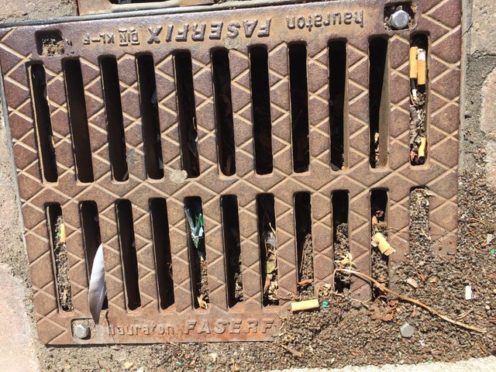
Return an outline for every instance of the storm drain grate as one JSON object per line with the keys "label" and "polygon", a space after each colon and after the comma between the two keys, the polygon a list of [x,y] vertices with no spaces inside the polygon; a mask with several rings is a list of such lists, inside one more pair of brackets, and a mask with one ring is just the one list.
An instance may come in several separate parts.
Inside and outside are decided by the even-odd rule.
{"label": "storm drain grate", "polygon": [[[311,290],[330,282],[336,246],[348,246],[359,271],[371,273],[372,214],[387,226],[389,243],[398,251],[383,264],[393,286],[395,267],[408,252],[409,196],[412,189],[425,186],[431,191],[430,222],[434,250],[443,252],[455,250],[457,223],[457,176],[460,74],[460,1],[423,1],[405,5],[414,16],[408,31],[390,31],[383,21],[389,7],[382,1],[324,2],[285,6],[60,23],[48,25],[12,27],[1,31],[0,52],[34,294],[34,311],[41,340],[48,344],[186,341],[269,340],[278,329],[280,313],[305,280],[313,279]],[[107,297],[99,326],[90,325],[91,336],[78,338],[72,328],[91,319],[87,301],[88,279],[99,243],[104,245]],[[428,77],[424,89],[427,118],[421,131],[411,130],[409,59],[411,45],[426,51]],[[365,300],[374,294],[362,280],[341,280],[335,287]],[[410,150],[427,144],[427,150],[421,162]],[[313,258],[302,272],[301,262]]]}

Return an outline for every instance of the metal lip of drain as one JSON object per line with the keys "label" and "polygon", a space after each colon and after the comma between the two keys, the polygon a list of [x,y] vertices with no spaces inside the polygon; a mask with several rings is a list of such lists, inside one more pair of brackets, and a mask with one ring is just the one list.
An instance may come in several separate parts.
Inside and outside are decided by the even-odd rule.
{"label": "metal lip of drain", "polygon": [[[25,228],[25,237],[33,287],[34,314],[40,340],[49,345],[210,341],[266,341],[272,339],[280,327],[279,314],[288,310],[288,296],[297,291],[296,223],[295,194],[309,193],[315,287],[329,282],[333,268],[331,195],[337,191],[347,193],[350,250],[359,271],[370,274],[370,191],[387,190],[390,233],[388,239],[397,252],[390,257],[389,268],[393,284],[395,268],[408,252],[408,200],[411,189],[420,186],[430,189],[430,219],[434,249],[455,250],[457,227],[457,185],[461,36],[461,13],[459,0],[416,1],[415,30],[387,30],[384,23],[386,1],[364,1],[322,2],[171,15],[139,16],[12,26],[0,29],[0,58]],[[409,160],[409,48],[412,34],[428,33],[428,156],[424,165],[413,167]],[[308,169],[295,173],[293,151],[289,51],[295,42],[303,43],[306,52],[308,117]],[[387,57],[383,112],[382,157],[377,168],[370,167],[369,84],[369,37],[387,37]],[[214,84],[223,84],[222,73],[212,63],[212,50],[227,50],[230,86],[235,164],[233,175],[223,175],[218,162],[216,126],[227,106],[218,108]],[[345,66],[342,167],[332,168],[329,110],[329,90],[330,48],[342,48],[332,40],[342,40],[346,53]],[[229,195],[237,196],[243,301],[232,305],[229,297],[233,290],[225,280],[232,275],[224,257],[232,248],[227,245],[222,202]],[[203,267],[189,241],[192,229],[185,215],[184,205],[199,196],[205,232],[209,303],[206,310],[199,305],[192,272]],[[104,247],[107,305],[97,325],[92,323],[87,299],[90,262],[97,246],[96,230]],[[265,306],[259,230],[269,231],[273,226],[277,250],[279,304]],[[358,278],[351,283],[351,294],[362,299],[371,298],[370,286]],[[254,117],[258,126],[270,122],[270,149],[253,133]],[[126,145],[107,139],[108,130],[121,121]],[[170,258],[155,251],[156,241],[170,246]],[[161,294],[173,278],[173,299]],[[178,129],[196,127],[194,141]],[[126,159],[128,169],[116,167],[115,158]],[[61,212],[65,229],[54,230]],[[249,77],[262,75],[267,74],[252,87]],[[261,205],[271,211],[268,217],[260,217]],[[253,149],[260,145],[267,156],[258,156]],[[153,217],[168,223],[162,231]],[[265,101],[251,95],[256,88]],[[144,73],[152,62],[155,73]],[[187,166],[188,179],[180,170]],[[101,62],[104,55],[115,59]],[[112,179],[120,173],[122,181]]]}

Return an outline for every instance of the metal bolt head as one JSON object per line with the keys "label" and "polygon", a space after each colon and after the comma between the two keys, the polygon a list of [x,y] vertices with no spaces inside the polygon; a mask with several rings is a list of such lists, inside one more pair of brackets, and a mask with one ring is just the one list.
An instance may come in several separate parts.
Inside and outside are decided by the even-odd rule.
{"label": "metal bolt head", "polygon": [[401,9],[398,9],[391,15],[390,20],[390,26],[394,29],[400,30],[402,29],[406,29],[408,26],[410,19],[410,15],[405,10]]}
{"label": "metal bolt head", "polygon": [[73,333],[74,337],[81,339],[87,339],[90,335],[90,328],[86,325],[80,323],[73,326]]}

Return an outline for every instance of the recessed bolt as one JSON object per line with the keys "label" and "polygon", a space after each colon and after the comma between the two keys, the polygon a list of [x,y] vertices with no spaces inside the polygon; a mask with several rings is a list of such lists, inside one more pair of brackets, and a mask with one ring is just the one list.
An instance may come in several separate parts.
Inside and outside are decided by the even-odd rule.
{"label": "recessed bolt", "polygon": [[87,339],[90,335],[90,328],[86,325],[80,323],[73,326],[73,334],[76,338],[83,339]]}
{"label": "recessed bolt", "polygon": [[410,20],[410,16],[402,7],[398,7],[395,12],[391,15],[390,20],[390,26],[394,29],[400,30],[403,29],[407,28]]}

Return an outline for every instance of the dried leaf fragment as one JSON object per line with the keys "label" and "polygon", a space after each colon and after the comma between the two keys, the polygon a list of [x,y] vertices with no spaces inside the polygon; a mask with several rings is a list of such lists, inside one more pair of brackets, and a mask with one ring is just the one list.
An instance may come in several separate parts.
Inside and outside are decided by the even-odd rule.
{"label": "dried leaf fragment", "polygon": [[197,298],[198,303],[199,307],[203,309],[207,309],[208,307],[208,303],[209,302],[205,301],[204,296],[203,294],[200,294]]}

